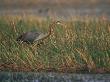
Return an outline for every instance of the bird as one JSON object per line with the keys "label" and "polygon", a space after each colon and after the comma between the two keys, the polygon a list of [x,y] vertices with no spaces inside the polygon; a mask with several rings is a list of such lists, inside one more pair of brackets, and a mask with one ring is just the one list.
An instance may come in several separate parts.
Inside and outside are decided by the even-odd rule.
{"label": "bird", "polygon": [[57,25],[62,23],[59,21],[55,21],[53,22],[49,25],[49,29],[47,33],[43,33],[35,30],[34,31],[30,31],[23,33],[16,39],[17,41],[26,42],[28,44],[32,44],[37,41],[45,39],[51,35],[53,31],[53,29],[57,23]]}

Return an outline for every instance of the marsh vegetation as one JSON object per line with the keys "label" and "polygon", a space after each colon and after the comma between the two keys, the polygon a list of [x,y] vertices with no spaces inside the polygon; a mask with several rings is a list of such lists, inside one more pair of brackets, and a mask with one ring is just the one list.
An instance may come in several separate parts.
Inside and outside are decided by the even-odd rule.
{"label": "marsh vegetation", "polygon": [[[37,42],[33,44],[29,44],[17,42],[16,39],[21,33],[36,29],[39,31],[46,32],[48,31],[48,28],[49,24],[53,21],[48,19],[43,21],[44,20],[33,19],[36,17],[32,17],[24,18],[20,16],[1,16],[0,19],[0,70],[5,71],[46,71],[65,72],[83,72],[83,71],[87,72],[98,73],[106,73],[110,72],[110,22],[100,19],[99,20],[91,19],[82,21],[78,20],[74,21],[73,20],[69,21],[62,21],[64,25],[64,26],[57,25],[54,29],[53,33],[46,39],[42,41]],[[42,44],[38,43],[42,42]]]}

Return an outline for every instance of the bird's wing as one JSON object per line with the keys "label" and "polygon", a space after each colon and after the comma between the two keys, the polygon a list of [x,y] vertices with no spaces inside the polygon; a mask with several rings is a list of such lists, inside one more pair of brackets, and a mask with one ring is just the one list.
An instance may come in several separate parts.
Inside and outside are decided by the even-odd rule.
{"label": "bird's wing", "polygon": [[24,33],[22,34],[16,39],[17,41],[22,40],[23,40],[23,39],[27,34],[28,33]]}
{"label": "bird's wing", "polygon": [[41,40],[47,36],[48,34],[40,33],[42,34],[38,34],[40,35],[34,40],[36,41]]}

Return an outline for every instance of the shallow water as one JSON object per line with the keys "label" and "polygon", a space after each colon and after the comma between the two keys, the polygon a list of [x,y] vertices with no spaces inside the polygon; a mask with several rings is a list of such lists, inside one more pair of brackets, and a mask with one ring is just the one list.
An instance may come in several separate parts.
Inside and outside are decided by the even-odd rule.
{"label": "shallow water", "polygon": [[17,5],[12,5],[8,7],[6,7],[2,4],[1,6],[0,4],[0,15],[8,15],[6,14],[11,15],[25,15],[23,14],[28,15],[35,15],[40,17],[44,17],[45,18],[49,16],[57,16],[59,18],[65,18],[63,19],[67,18],[71,18],[71,16],[88,16],[99,17],[103,15],[106,15],[108,19],[109,17],[110,19],[110,3],[107,3],[106,0],[101,0],[104,1],[99,4],[95,5],[91,5],[84,3],[86,4],[82,4],[77,6],[71,5],[73,4],[66,6],[68,5],[47,5],[49,4],[41,5],[43,4],[39,5],[41,4],[31,7],[26,7],[24,8],[23,6],[23,8],[18,5],[16,6]]}
{"label": "shallow water", "polygon": [[61,73],[33,73],[31,72],[32,73],[27,72],[29,73],[24,72],[26,73],[20,72],[0,72],[0,82],[110,82],[110,74],[75,74]]}

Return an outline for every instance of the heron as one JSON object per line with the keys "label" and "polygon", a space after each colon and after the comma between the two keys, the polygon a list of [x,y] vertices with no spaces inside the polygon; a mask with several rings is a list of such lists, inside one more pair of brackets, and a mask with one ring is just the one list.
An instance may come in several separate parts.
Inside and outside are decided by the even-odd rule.
{"label": "heron", "polygon": [[43,33],[38,31],[29,31],[21,34],[17,39],[17,41],[26,42],[27,44],[31,44],[37,41],[45,39],[51,35],[53,31],[53,29],[55,26],[56,25],[61,24],[61,22],[59,21],[55,21],[53,22],[49,25],[49,29],[47,33]]}

